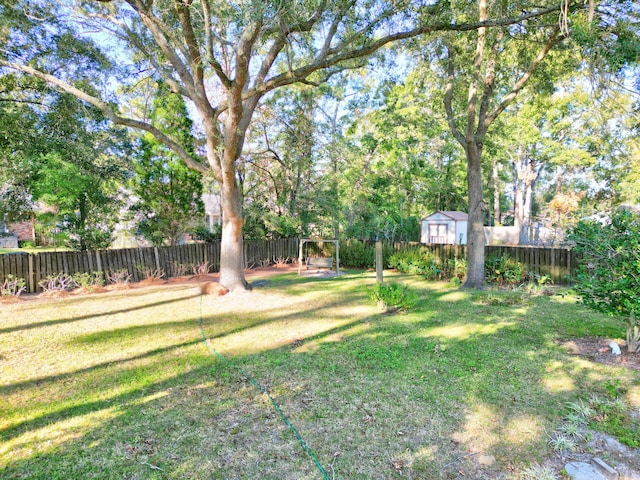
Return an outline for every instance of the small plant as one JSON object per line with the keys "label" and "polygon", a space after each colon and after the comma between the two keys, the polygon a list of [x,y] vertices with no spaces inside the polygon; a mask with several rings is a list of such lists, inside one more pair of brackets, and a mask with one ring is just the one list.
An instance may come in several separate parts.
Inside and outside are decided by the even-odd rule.
{"label": "small plant", "polygon": [[16,277],[10,274],[6,276],[4,281],[0,287],[0,292],[2,296],[8,296],[19,297],[26,289],[26,281],[22,278]]}
{"label": "small plant", "polygon": [[369,295],[371,299],[383,305],[386,312],[397,311],[407,311],[415,307],[418,299],[417,294],[406,287],[395,283],[377,283],[374,287],[369,290]]}
{"label": "small plant", "polygon": [[73,278],[77,285],[79,287],[88,291],[95,291],[98,287],[102,287],[104,285],[103,272],[99,271],[90,273],[86,272],[73,274]]}
{"label": "small plant", "polygon": [[285,268],[288,266],[289,262],[289,257],[283,258],[285,257],[277,257],[279,258],[274,258],[273,266],[276,268]]}
{"label": "small plant", "polygon": [[259,260],[258,263],[261,267],[267,267],[271,265],[271,260],[269,259],[261,259],[263,260]]}
{"label": "small plant", "polygon": [[568,402],[567,405],[568,409],[572,412],[579,418],[584,418],[586,422],[593,418],[595,412],[588,403],[585,403],[581,398],[575,402]]}
{"label": "small plant", "polygon": [[485,262],[485,273],[488,282],[496,284],[500,286],[514,286],[524,284],[527,280],[528,276],[523,265],[519,262],[511,258],[509,255],[504,254],[502,255],[489,255]]}
{"label": "small plant", "polygon": [[447,285],[447,286],[452,287],[459,287],[462,283],[462,281],[459,277],[455,276],[453,278],[452,276]]}
{"label": "small plant", "polygon": [[558,432],[567,437],[577,442],[579,441],[583,441],[587,438],[583,432],[584,424],[578,421],[571,421],[567,420],[558,428]]}
{"label": "small plant", "polygon": [[616,437],[621,443],[634,448],[640,446],[640,422],[637,418],[633,418],[630,412],[629,406],[620,398],[616,396],[612,398],[607,398],[593,394],[589,400],[589,404],[593,414],[590,420],[589,426],[595,429]]}
{"label": "small plant", "polygon": [[521,476],[522,480],[558,480],[558,478],[554,472],[550,467],[542,466],[536,464],[529,467],[522,472]]}
{"label": "small plant", "polygon": [[577,444],[573,439],[568,436],[558,432],[553,436],[549,439],[549,444],[553,450],[561,454],[564,454],[575,451],[577,448]]}
{"label": "small plant", "polygon": [[529,306],[532,300],[525,295],[516,292],[491,292],[482,296],[481,302],[486,305],[495,306]]}
{"label": "small plant", "polygon": [[37,283],[42,289],[46,293],[61,291],[69,291],[77,287],[78,285],[74,278],[72,276],[65,273],[57,273],[59,274],[49,275],[44,279]]}
{"label": "small plant", "polygon": [[131,279],[131,275],[127,269],[118,269],[120,270],[110,271],[107,275],[107,280],[111,283],[119,286],[123,286],[128,284]]}
{"label": "small plant", "polygon": [[197,276],[202,276],[207,275],[210,271],[211,267],[209,263],[210,262],[204,262],[202,263],[191,265],[193,274]]}
{"label": "small plant", "polygon": [[172,271],[174,276],[179,277],[187,275],[192,269],[192,265],[188,264],[183,264],[175,262],[174,262],[172,267]]}
{"label": "small plant", "polygon": [[151,280],[162,279],[165,277],[165,273],[163,269],[159,268],[154,268],[142,266],[140,265],[136,267],[141,275],[143,275],[146,280]]}

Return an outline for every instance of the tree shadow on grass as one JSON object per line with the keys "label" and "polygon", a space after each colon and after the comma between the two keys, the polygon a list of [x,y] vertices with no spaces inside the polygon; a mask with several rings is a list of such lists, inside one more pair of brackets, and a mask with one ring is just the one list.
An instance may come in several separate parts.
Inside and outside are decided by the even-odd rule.
{"label": "tree shadow on grass", "polygon": [[[361,479],[380,478],[458,478],[464,470],[466,478],[499,478],[510,467],[537,458],[544,449],[547,428],[557,421],[563,402],[575,397],[581,389],[595,385],[605,371],[613,376],[615,370],[603,366],[596,372],[567,356],[553,342],[559,322],[573,309],[540,301],[524,307],[491,307],[469,302],[469,297],[425,288],[418,312],[406,315],[363,315],[334,328],[298,339],[294,342],[234,358],[262,384],[268,385],[279,404],[325,466],[335,465],[337,478]],[[56,422],[119,405],[117,417],[90,428],[85,439],[68,439],[51,451],[13,462],[5,472],[9,475],[31,472],[33,478],[83,478],[109,464],[109,472],[102,477],[177,478],[319,478],[311,463],[258,392],[254,391],[236,372],[212,358],[190,371],[104,400],[81,403],[25,423],[10,432],[13,438]],[[323,311],[362,297],[354,283],[352,297],[300,312],[298,316],[323,317]],[[297,315],[289,313],[216,334],[224,338]],[[147,369],[162,368],[169,358],[160,354]],[[493,456],[496,463],[479,465],[480,455]],[[204,326],[212,326],[221,318],[213,315]],[[80,455],[87,457],[83,462],[73,462]]]}
{"label": "tree shadow on grass", "polygon": [[76,322],[91,319],[100,316],[122,314],[129,313],[157,307],[183,301],[192,298],[200,297],[200,293],[194,295],[172,299],[153,302],[128,308],[114,309],[93,314],[82,315],[69,318],[65,318],[31,323],[27,323],[10,327],[0,328],[0,334],[2,334],[47,327],[56,325]]}

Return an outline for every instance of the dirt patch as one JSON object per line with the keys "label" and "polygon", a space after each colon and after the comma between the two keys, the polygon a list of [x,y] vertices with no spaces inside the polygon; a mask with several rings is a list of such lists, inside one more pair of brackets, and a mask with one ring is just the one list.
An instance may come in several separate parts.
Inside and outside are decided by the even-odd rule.
{"label": "dirt patch", "polygon": [[8,295],[6,296],[0,296],[0,304],[10,304],[19,303],[23,301],[23,298],[15,296]]}
{"label": "dirt patch", "polygon": [[[629,352],[625,341],[600,337],[585,337],[581,338],[576,338],[561,342],[561,344],[570,354],[583,356],[594,362],[622,367],[640,371],[640,353],[633,353]],[[620,348],[621,354],[617,355],[613,354],[610,345],[613,340]]]}

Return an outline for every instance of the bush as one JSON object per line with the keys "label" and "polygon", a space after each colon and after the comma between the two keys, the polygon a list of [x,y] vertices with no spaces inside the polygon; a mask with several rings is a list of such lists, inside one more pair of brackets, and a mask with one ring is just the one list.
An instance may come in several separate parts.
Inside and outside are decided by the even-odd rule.
{"label": "bush", "polygon": [[107,278],[110,284],[114,284],[118,286],[127,286],[131,279],[131,275],[127,269],[118,269],[120,270],[111,271],[107,274]]}
{"label": "bush", "polygon": [[627,327],[627,345],[630,352],[640,351],[640,285],[638,281],[640,277],[640,216],[621,209],[613,215],[609,224],[603,225],[594,221],[584,221],[577,223],[567,238],[575,243],[574,250],[583,257],[579,260],[574,288],[581,297],[583,303],[592,309],[625,319]]}
{"label": "bush", "polygon": [[69,291],[77,287],[78,285],[75,280],[72,276],[65,273],[59,273],[57,274],[49,275],[38,283],[45,293],[60,291]]}
{"label": "bush", "polygon": [[485,261],[485,275],[488,282],[503,286],[513,286],[520,285],[528,281],[529,276],[524,266],[519,262],[515,260],[506,254],[488,255]]}
{"label": "bush", "polygon": [[386,311],[395,311],[399,310],[406,311],[412,309],[416,305],[418,298],[416,293],[408,289],[407,287],[392,282],[390,283],[377,283],[373,288],[369,289],[369,295],[372,300],[383,303]]}
{"label": "bush", "polygon": [[4,282],[0,286],[0,294],[3,296],[10,296],[19,297],[26,289],[26,283],[25,279],[14,276],[10,274],[6,276]]}
{"label": "bush", "polygon": [[365,242],[358,240],[348,240],[344,241],[340,241],[340,246],[339,253],[341,266],[352,268],[373,268],[374,264],[375,250],[375,246],[372,244],[365,244]]}
{"label": "bush", "polygon": [[211,243],[221,238],[222,229],[222,225],[215,224],[212,232],[207,226],[203,225],[198,226],[192,233],[193,238],[198,241],[201,241],[207,243]]}
{"label": "bush", "polygon": [[98,287],[102,287],[104,285],[104,281],[103,272],[99,271],[91,273],[86,272],[82,273],[77,273],[73,275],[73,279],[78,287],[90,291],[95,291]]}
{"label": "bush", "polygon": [[430,280],[438,278],[441,271],[439,267],[437,259],[428,251],[420,249],[408,249],[393,254],[389,259],[389,265],[400,272],[415,275],[421,275]]}

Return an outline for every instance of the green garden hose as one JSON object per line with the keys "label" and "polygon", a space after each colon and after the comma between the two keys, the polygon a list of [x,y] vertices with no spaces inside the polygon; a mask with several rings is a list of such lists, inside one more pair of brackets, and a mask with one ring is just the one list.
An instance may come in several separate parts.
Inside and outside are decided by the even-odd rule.
{"label": "green garden hose", "polygon": [[212,353],[230,367],[236,370],[262,393],[268,398],[271,404],[282,420],[288,427],[303,449],[310,457],[325,480],[331,480],[323,467],[311,449],[300,435],[287,417],[283,412],[280,407],[270,395],[267,390],[261,385],[248,373],[241,367],[235,364],[216,351],[207,337],[204,331],[202,309],[202,299],[203,295],[200,295],[200,329],[203,340],[210,352]]}

